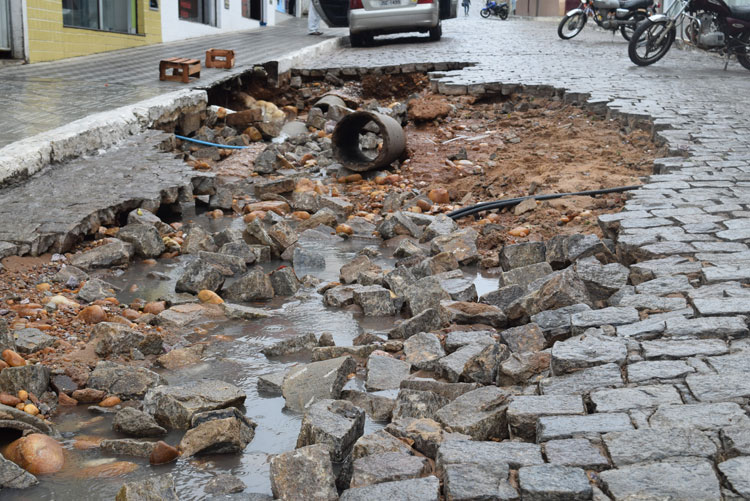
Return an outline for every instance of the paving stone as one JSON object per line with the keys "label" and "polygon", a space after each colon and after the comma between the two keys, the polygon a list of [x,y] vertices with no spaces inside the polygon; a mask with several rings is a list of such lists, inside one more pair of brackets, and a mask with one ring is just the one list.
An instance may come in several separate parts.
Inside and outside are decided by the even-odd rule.
{"label": "paving stone", "polygon": [[358,288],[353,291],[353,297],[354,303],[362,307],[365,316],[390,316],[396,314],[396,309],[390,295],[390,291],[377,285],[369,286]]}
{"label": "paving stone", "polygon": [[335,399],[339,397],[342,388],[347,381],[346,377],[356,369],[356,363],[353,358],[348,356],[296,366],[290,369],[285,378],[282,385],[282,392],[287,406],[294,410],[301,411],[308,405],[316,400],[323,399]]}
{"label": "paving stone", "polygon": [[736,457],[718,464],[717,467],[727,480],[732,489],[745,499],[750,498],[750,457]]}
{"label": "paving stone", "polygon": [[547,465],[529,466],[520,468],[518,478],[523,499],[533,501],[574,501],[591,499],[593,494],[586,475],[583,469],[573,467],[545,464]]}
{"label": "paving stone", "polygon": [[[712,357],[706,357],[704,360],[710,367],[720,374],[725,373],[729,373],[746,372],[750,371],[750,351],[745,350],[727,355]],[[733,342],[732,346],[736,345],[737,342]]]}
{"label": "paving stone", "polygon": [[375,391],[393,389],[398,389],[402,380],[409,376],[411,364],[391,357],[373,354],[369,356],[367,363],[367,377],[365,385],[368,391]]}
{"label": "paving stone", "polygon": [[675,457],[698,457],[711,459],[717,454],[716,444],[703,432],[688,428],[676,428],[674,429],[642,429],[620,432],[607,433],[602,437],[614,465],[618,467],[633,464],[664,460]]}
{"label": "paving stone", "polygon": [[599,366],[581,370],[573,373],[560,376],[544,378],[539,382],[541,393],[549,395],[556,394],[585,394],[597,389],[623,386],[623,381],[621,371],[618,365],[610,363]]}
{"label": "paving stone", "polygon": [[623,297],[618,303],[618,306],[623,307],[629,306],[641,310],[673,311],[683,309],[687,307],[687,302],[684,298],[672,297],[663,297],[646,294],[634,294]]}
{"label": "paving stone", "polygon": [[401,389],[398,394],[396,401],[396,406],[393,412],[393,419],[408,418],[424,418],[435,419],[437,411],[449,403],[448,399],[430,391],[423,391],[407,389]]}
{"label": "paving stone", "polygon": [[572,395],[543,395],[539,396],[514,396],[507,408],[507,418],[510,431],[516,436],[530,440],[535,440],[537,421],[540,416],[561,415],[585,415],[586,411],[581,397]]}
{"label": "paving stone", "polygon": [[551,440],[544,443],[545,456],[550,464],[578,467],[583,469],[600,471],[609,468],[609,461],[599,448],[592,444],[589,440],[583,439],[565,439],[561,440]]}
{"label": "paving stone", "polygon": [[750,428],[746,425],[739,425],[735,426],[730,426],[726,427],[721,430],[722,441],[725,449],[730,456],[743,455],[745,456],[750,455]]}
{"label": "paving stone", "polygon": [[406,454],[413,454],[413,450],[405,443],[384,430],[378,430],[376,432],[361,436],[355,443],[352,452],[352,458],[353,460],[373,454],[377,454],[389,452],[396,452]]}
{"label": "paving stone", "polygon": [[401,389],[409,389],[421,391],[428,391],[436,394],[451,401],[464,394],[470,391],[480,388],[482,386],[477,383],[450,383],[442,381],[438,381],[430,378],[424,378],[412,376],[401,382]]}
{"label": "paving stone", "polygon": [[440,316],[448,323],[463,324],[476,324],[489,325],[493,327],[500,328],[505,326],[507,322],[507,317],[505,313],[497,307],[482,303],[458,301],[441,301],[439,305]]}
{"label": "paving stone", "polygon": [[592,298],[596,300],[606,299],[626,285],[630,272],[628,268],[618,263],[603,265],[594,257],[589,257],[578,261],[575,266],[576,272],[586,285]]}
{"label": "paving stone", "polygon": [[724,341],[717,339],[707,339],[703,340],[665,340],[643,341],[641,344],[645,359],[678,359],[696,356],[707,356],[722,355],[728,353],[728,346]]}
{"label": "paving stone", "polygon": [[553,374],[557,376],[566,374],[577,370],[610,363],[623,364],[627,355],[627,349],[624,341],[617,338],[611,338],[590,333],[563,341],[557,341],[552,348],[551,370]]}
{"label": "paving stone", "polygon": [[422,478],[388,482],[362,487],[345,490],[339,499],[342,501],[369,501],[375,499],[398,499],[406,501],[438,501],[440,488],[439,482],[437,478],[433,476]]}
{"label": "paving stone", "polygon": [[505,245],[500,252],[500,265],[507,271],[516,268],[527,266],[545,261],[545,246],[543,242],[528,242],[517,244]]}
{"label": "paving stone", "polygon": [[653,408],[663,404],[681,404],[682,400],[677,390],[671,385],[655,385],[651,386],[640,386],[632,388],[621,388],[595,391],[590,394],[590,398],[597,412],[618,412],[641,408]]}
{"label": "paving stone", "polygon": [[699,402],[717,402],[728,401],[747,402],[748,397],[750,397],[750,379],[747,372],[723,372],[720,374],[692,374],[686,377],[686,383],[691,392]]}
{"label": "paving stone", "polygon": [[491,386],[487,386],[465,393],[440,409],[435,414],[437,420],[454,431],[471,436],[475,440],[503,439],[507,437],[508,432],[506,414],[510,394],[507,390]]}
{"label": "paving stone", "polygon": [[353,464],[353,470],[351,484],[352,488],[387,482],[403,480],[425,476],[432,471],[428,459],[398,452],[386,452],[366,456],[355,460]]}
{"label": "paving stone", "polygon": [[530,323],[525,325],[511,328],[504,330],[500,335],[503,342],[509,347],[512,352],[534,352],[543,350],[546,345],[546,339],[542,331],[535,323]]}
{"label": "paving stone", "polygon": [[567,337],[571,329],[571,314],[592,310],[590,306],[585,304],[578,304],[553,310],[543,311],[532,316],[531,321],[540,327],[548,340],[562,336]]}
{"label": "paving stone", "polygon": [[608,307],[601,309],[575,313],[571,315],[571,326],[574,334],[579,334],[592,327],[599,327],[603,325],[611,325],[615,326],[634,323],[640,320],[637,309],[630,307]]}
{"label": "paving stone", "polygon": [[695,298],[693,303],[698,313],[703,316],[718,315],[745,315],[750,314],[750,306],[745,298],[709,298],[701,299]]}
{"label": "paving stone", "polygon": [[437,451],[436,467],[439,475],[449,465],[464,464],[476,464],[480,465],[505,463],[511,468],[516,469],[523,466],[540,465],[544,463],[539,445],[524,442],[510,441],[499,442],[489,441],[459,440],[445,441]]}
{"label": "paving stone", "polygon": [[428,332],[440,328],[442,321],[437,309],[430,308],[415,316],[402,322],[391,330],[389,331],[388,335],[390,339],[406,339],[420,332]]}
{"label": "paving stone", "polygon": [[475,342],[465,346],[442,358],[438,362],[439,373],[450,382],[458,382],[465,370],[468,364],[474,357],[478,355],[487,347],[496,344],[491,339],[481,342]]}
{"label": "paving stone", "polygon": [[445,356],[445,352],[437,336],[431,333],[426,333],[422,332],[411,337],[404,341],[404,347],[405,361],[417,369],[432,370],[437,364],[437,360]]}
{"label": "paving stone", "polygon": [[270,466],[271,487],[274,497],[283,501],[291,501],[303,497],[319,500],[332,501],[338,498],[328,447],[324,445],[313,445],[270,457]]}
{"label": "paving stone", "polygon": [[681,378],[687,375],[695,372],[695,369],[683,361],[671,360],[666,360],[662,361],[648,361],[638,362],[627,365],[627,372],[628,382],[633,383],[640,383],[653,380],[665,380]]}
{"label": "paving stone", "polygon": [[[744,318],[745,317],[702,317],[690,319],[677,317],[666,320],[666,326],[665,335],[671,337],[687,337],[710,338],[733,339],[746,337],[750,332]],[[697,299],[693,301],[701,301]]]}
{"label": "paving stone", "polygon": [[687,277],[683,275],[678,275],[674,276],[671,276],[656,278],[652,280],[644,282],[636,286],[636,292],[640,294],[649,294],[661,296],[669,294],[689,291],[693,288],[690,284]]}
{"label": "paving stone", "polygon": [[364,434],[365,412],[348,401],[323,399],[316,402],[309,407],[303,418],[297,441],[296,447],[300,448],[317,444],[323,444],[327,445],[333,462],[342,462],[349,456],[356,441]]}
{"label": "paving stone", "polygon": [[520,500],[517,490],[508,483],[508,464],[500,462],[487,464],[452,464],[444,465],[443,480],[446,499],[459,500],[489,499],[498,500]]}
{"label": "paving stone", "polygon": [[729,402],[709,403],[678,405],[667,405],[659,407],[649,419],[649,423],[652,428],[694,428],[702,430],[717,430],[721,428],[737,425],[750,426],[750,419],[738,404]]}
{"label": "paving stone", "polygon": [[559,439],[583,437],[595,437],[602,433],[631,430],[633,426],[629,416],[623,413],[602,413],[582,416],[543,416],[538,419],[537,430],[537,441],[542,442],[554,439]]}
{"label": "paving stone", "polygon": [[552,268],[546,261],[537,263],[512,269],[501,274],[498,281],[500,289],[514,285],[518,285],[525,289],[529,285],[533,282],[548,275],[553,272]]}
{"label": "paving stone", "polygon": [[452,331],[446,334],[444,342],[446,351],[452,353],[465,346],[472,344],[477,344],[486,345],[495,342],[496,331],[481,330],[479,331]]}
{"label": "paving stone", "polygon": [[615,501],[630,499],[685,499],[707,501],[721,499],[719,483],[710,461],[698,459],[683,459],[653,463],[632,465],[599,473],[601,478],[607,490],[612,494]]}

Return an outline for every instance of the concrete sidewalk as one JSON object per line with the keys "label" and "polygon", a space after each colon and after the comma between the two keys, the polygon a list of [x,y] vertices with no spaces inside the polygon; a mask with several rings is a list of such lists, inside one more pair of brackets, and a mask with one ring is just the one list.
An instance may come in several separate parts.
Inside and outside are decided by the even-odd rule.
{"label": "concrete sidewalk", "polygon": [[[147,99],[180,90],[206,88],[230,76],[241,74],[253,65],[279,59],[306,48],[322,44],[333,45],[337,36],[346,34],[346,30],[326,30],[326,35],[319,37],[307,36],[306,19],[289,19],[276,26],[135,48],[31,65],[0,67],[0,122],[3,126],[0,136],[0,148],[15,142],[59,127],[92,114],[134,104]],[[160,82],[158,78],[159,60],[169,57],[190,57],[205,60],[205,51],[210,48],[234,49],[236,54],[235,67],[231,70],[203,69],[199,79],[186,85],[178,82]]]}

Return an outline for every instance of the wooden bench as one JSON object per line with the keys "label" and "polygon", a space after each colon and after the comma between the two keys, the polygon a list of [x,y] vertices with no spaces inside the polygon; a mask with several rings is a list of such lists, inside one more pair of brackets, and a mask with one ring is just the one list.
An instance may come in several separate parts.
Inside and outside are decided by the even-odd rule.
{"label": "wooden bench", "polygon": [[214,68],[231,69],[234,65],[234,51],[232,50],[214,49],[212,48],[206,51],[206,59],[205,64],[207,68]]}
{"label": "wooden bench", "polygon": [[[199,60],[195,59],[179,58],[173,57],[161,61],[159,66],[160,76],[160,80],[179,81],[185,83],[189,82],[190,77],[200,78],[201,64]],[[167,74],[167,69],[172,69],[172,74]]]}

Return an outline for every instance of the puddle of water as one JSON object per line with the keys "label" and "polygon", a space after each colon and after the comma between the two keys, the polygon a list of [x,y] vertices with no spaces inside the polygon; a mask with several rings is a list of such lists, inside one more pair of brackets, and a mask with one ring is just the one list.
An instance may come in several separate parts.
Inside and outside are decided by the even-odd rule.
{"label": "puddle of water", "polygon": [[[159,370],[171,385],[206,378],[219,379],[236,385],[246,392],[245,414],[258,424],[253,440],[242,454],[212,455],[181,459],[171,464],[151,467],[146,459],[103,455],[96,449],[80,451],[73,448],[74,437],[85,435],[106,438],[127,438],[111,430],[111,416],[98,416],[80,406],[56,417],[54,421],[66,438],[64,442],[68,456],[65,469],[57,474],[40,477],[40,485],[23,491],[3,490],[2,499],[12,501],[31,500],[113,499],[123,483],[169,472],[174,474],[177,491],[181,500],[207,499],[203,487],[214,474],[229,473],[238,476],[248,486],[244,492],[270,493],[269,455],[294,450],[303,415],[285,410],[283,397],[268,398],[258,394],[256,381],[260,375],[283,370],[294,364],[309,361],[309,353],[269,360],[260,352],[263,348],[281,340],[308,332],[332,334],[336,345],[351,345],[354,338],[365,330],[388,331],[394,324],[394,318],[363,317],[350,311],[327,308],[322,304],[322,296],[311,289],[303,289],[295,296],[252,305],[274,311],[274,317],[250,321],[207,321],[199,325],[207,332],[199,335],[189,326],[185,340],[191,343],[211,339],[200,364],[173,371]],[[117,296],[120,303],[129,303],[138,298],[149,301],[173,295],[175,283],[192,256],[183,256],[172,260],[161,260],[155,266],[136,262],[118,276],[104,276],[106,280],[121,289]],[[305,247],[325,255],[326,267],[321,270],[297,270],[299,276],[309,273],[324,281],[338,280],[340,267],[354,258],[359,250],[380,240],[353,238],[348,240],[302,240]],[[100,461],[129,461],[138,465],[138,470],[113,478],[78,478],[81,469]],[[201,215],[185,215],[214,232],[231,224],[231,218],[214,220]],[[383,255],[372,260],[384,268],[393,267],[393,261],[387,249],[380,249]],[[173,445],[179,444],[183,432],[172,431],[164,440]],[[384,426],[367,418],[364,433],[376,431]],[[347,383],[347,388],[362,388],[364,383],[357,378]],[[275,261],[261,265],[268,271],[277,268],[283,262]]]}

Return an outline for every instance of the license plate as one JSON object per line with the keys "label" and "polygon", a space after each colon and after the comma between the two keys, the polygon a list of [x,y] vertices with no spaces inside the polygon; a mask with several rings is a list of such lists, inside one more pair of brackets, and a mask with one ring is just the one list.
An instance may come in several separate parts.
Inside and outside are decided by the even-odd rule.
{"label": "license plate", "polygon": [[380,0],[380,5],[383,6],[396,6],[401,5],[401,0]]}

